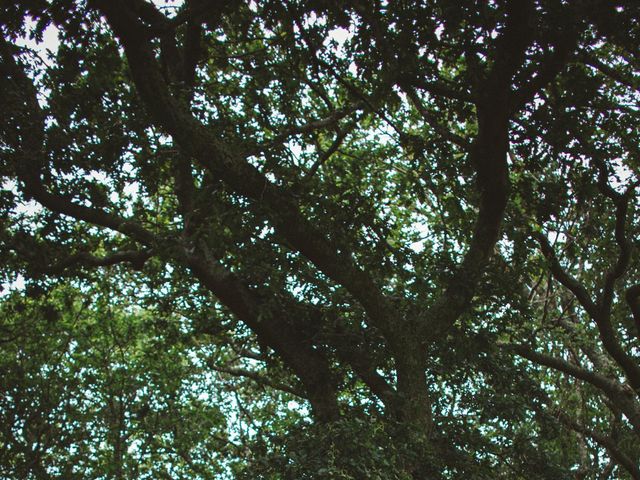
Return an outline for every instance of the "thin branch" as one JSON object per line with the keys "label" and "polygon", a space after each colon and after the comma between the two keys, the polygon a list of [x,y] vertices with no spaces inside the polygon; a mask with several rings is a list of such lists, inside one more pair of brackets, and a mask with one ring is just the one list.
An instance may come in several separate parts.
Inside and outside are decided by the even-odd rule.
{"label": "thin branch", "polygon": [[136,222],[98,209],[80,205],[61,195],[51,193],[42,180],[45,159],[44,148],[44,116],[38,103],[36,89],[24,71],[16,62],[11,52],[11,47],[4,38],[0,38],[0,56],[3,61],[3,73],[6,81],[5,88],[15,101],[5,105],[7,117],[11,114],[16,123],[15,128],[20,133],[17,135],[15,149],[21,159],[18,165],[18,176],[25,184],[25,193],[50,210],[90,223],[117,231],[147,245],[154,244],[156,237]]}
{"label": "thin branch", "polygon": [[581,56],[582,60],[588,65],[594,68],[604,75],[621,84],[631,89],[636,91],[640,90],[640,79],[632,76],[628,76],[598,59],[592,52],[586,51],[582,51]]}
{"label": "thin branch", "polygon": [[456,86],[443,80],[429,80],[418,78],[403,78],[399,81],[401,85],[410,85],[411,87],[419,89],[435,96],[443,97],[468,103],[472,103],[474,101],[472,95],[466,91],[457,89]]}
{"label": "thin branch", "polygon": [[598,373],[590,371],[559,358],[537,352],[526,345],[512,344],[502,344],[501,346],[510,350],[522,357],[540,365],[546,366],[567,374],[584,381],[600,389],[610,401],[614,405],[623,412],[631,424],[636,434],[640,436],[640,407],[636,400],[636,394],[630,386],[625,384],[621,384],[616,381]]}
{"label": "thin branch", "polygon": [[441,124],[439,122],[434,114],[430,112],[419,97],[414,88],[410,87],[403,87],[403,90],[416,109],[424,119],[439,135],[466,150],[470,149],[472,143],[465,138],[453,132]]}
{"label": "thin branch", "polygon": [[609,183],[609,170],[605,162],[599,158],[595,153],[592,157],[598,171],[598,180],[597,185],[602,194],[612,200],[616,208],[614,234],[619,250],[618,258],[615,263],[605,274],[605,281],[600,302],[600,309],[604,317],[609,317],[613,298],[615,283],[626,271],[630,263],[633,246],[631,240],[627,238],[626,229],[626,223],[630,200],[636,184],[631,185],[624,194],[617,192]]}
{"label": "thin branch", "polygon": [[630,263],[633,243],[626,237],[626,224],[628,205],[628,198],[617,202],[615,216],[616,220],[615,227],[615,236],[619,249],[618,257],[615,264],[605,273],[605,280],[600,303],[600,308],[603,316],[609,317],[613,300],[614,288],[616,282],[626,271]]}
{"label": "thin branch", "polygon": [[310,133],[318,130],[336,126],[340,120],[357,111],[363,108],[364,102],[357,102],[349,106],[336,110],[326,117],[318,120],[314,120],[301,125],[292,126],[277,135],[263,144],[259,145],[253,150],[247,154],[252,155],[282,144],[292,137],[298,135]]}
{"label": "thin branch", "polygon": [[355,128],[355,122],[345,128],[337,128],[337,134],[334,140],[328,149],[319,156],[319,157],[309,169],[304,177],[304,181],[311,179],[322,165],[328,161],[333,154],[337,152],[348,134]]}
{"label": "thin branch", "polygon": [[625,293],[625,298],[628,305],[631,311],[635,322],[636,330],[636,334],[639,340],[640,338],[640,284],[629,287]]}
{"label": "thin branch", "polygon": [[549,263],[551,273],[556,280],[573,293],[580,304],[592,318],[598,317],[599,313],[597,306],[592,300],[590,295],[584,286],[564,270],[556,256],[554,251],[546,236],[539,232],[534,232],[533,235],[539,243],[542,252]]}
{"label": "thin branch", "polygon": [[138,250],[122,251],[101,257],[95,256],[86,252],[81,252],[70,256],[65,259],[45,268],[44,272],[50,275],[61,274],[67,269],[74,266],[100,267],[111,266],[126,262],[132,264],[136,269],[140,269],[144,264],[153,254],[153,250]]}
{"label": "thin branch", "polygon": [[273,381],[258,372],[238,367],[218,366],[211,362],[207,362],[207,365],[213,370],[236,377],[247,378],[254,381],[260,385],[291,394],[306,400],[308,399],[304,392],[299,389],[292,387],[288,385]]}

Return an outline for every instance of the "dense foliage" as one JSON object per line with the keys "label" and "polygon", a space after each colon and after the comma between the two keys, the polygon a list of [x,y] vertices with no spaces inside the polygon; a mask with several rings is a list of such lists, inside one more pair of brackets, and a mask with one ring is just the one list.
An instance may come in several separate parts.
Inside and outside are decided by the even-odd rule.
{"label": "dense foliage", "polygon": [[0,474],[3,478],[476,479],[640,479],[640,284],[638,194],[640,182],[640,4],[634,1],[584,0],[276,1],[27,0],[0,4],[0,228],[2,292],[0,307]]}

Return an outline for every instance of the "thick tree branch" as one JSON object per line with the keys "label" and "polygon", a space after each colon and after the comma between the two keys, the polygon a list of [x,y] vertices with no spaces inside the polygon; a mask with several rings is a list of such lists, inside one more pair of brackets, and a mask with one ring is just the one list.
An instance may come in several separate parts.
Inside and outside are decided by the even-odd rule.
{"label": "thick tree branch", "polygon": [[610,317],[614,291],[615,283],[626,271],[630,263],[632,250],[632,242],[626,237],[626,225],[628,206],[628,197],[617,202],[615,215],[616,219],[615,228],[615,236],[619,249],[619,254],[615,264],[606,272],[604,285],[600,302],[600,308],[602,316],[606,317]]}
{"label": "thick tree branch", "polygon": [[613,459],[629,473],[634,480],[640,480],[640,469],[637,463],[622,451],[620,449],[614,439],[601,433],[580,424],[561,411],[556,411],[555,416],[565,425],[571,429],[579,433],[590,437],[607,450]]}
{"label": "thick tree branch", "polygon": [[[323,419],[335,418],[338,413],[334,387],[326,360],[299,335],[279,318],[280,312],[266,311],[257,302],[253,295],[239,280],[212,263],[185,253],[174,252],[178,260],[186,263],[223,303],[240,318],[262,338],[267,339],[271,347],[278,352],[286,363],[291,366],[307,388],[311,402],[319,417]],[[78,205],[59,196],[51,194],[43,186],[37,173],[30,169],[23,176],[28,192],[48,209],[119,231],[148,244],[155,243],[155,237],[137,225],[101,211]],[[33,91],[33,87],[24,74],[19,70],[12,57],[6,59],[4,54],[7,49],[2,49],[3,59],[12,68],[13,78],[22,83],[22,90],[33,94],[23,103],[31,107],[31,112],[18,112],[17,117],[31,121],[23,128],[27,131],[34,130],[32,135],[25,137],[36,142],[21,146],[26,161],[42,158],[43,122],[32,117],[40,112]],[[101,262],[83,256],[82,260],[97,263]]]}
{"label": "thick tree branch", "polygon": [[509,137],[509,124],[510,112],[508,106],[512,77],[521,65],[532,34],[528,21],[532,3],[528,0],[524,3],[511,0],[507,4],[507,19],[504,31],[497,41],[495,58],[486,78],[475,92],[477,107],[478,133],[472,145],[470,157],[477,174],[476,183],[480,196],[479,210],[469,247],[461,263],[449,282],[444,292],[428,310],[424,316],[428,320],[423,323],[423,334],[427,341],[434,341],[442,336],[469,306],[477,286],[497,242],[509,192],[509,180],[507,160]]}
{"label": "thick tree branch", "polygon": [[[496,106],[480,105],[478,109],[479,131],[471,150],[471,159],[477,171],[476,185],[480,193],[480,207],[469,248],[462,261],[442,294],[424,315],[425,320],[423,324],[422,333],[428,341],[433,341],[441,337],[468,307],[473,297],[475,290],[498,240],[500,226],[506,205],[509,187],[507,160],[508,120],[506,109],[502,111]],[[500,97],[504,102],[506,91],[496,97],[495,104],[501,105]]]}
{"label": "thick tree branch", "polygon": [[187,25],[187,30],[185,36],[185,45],[182,53],[183,63],[183,79],[185,88],[187,92],[189,102],[192,100],[196,83],[197,66],[202,54],[202,26],[198,23],[191,20]]}
{"label": "thick tree branch", "polygon": [[234,275],[212,260],[190,254],[186,251],[182,259],[199,280],[235,315],[256,333],[258,337],[277,353],[287,366],[291,368],[304,385],[316,416],[322,421],[334,420],[339,415],[334,381],[327,360],[310,342],[293,323],[287,321],[286,310],[277,305],[264,303]]}
{"label": "thick tree branch", "polygon": [[604,311],[593,302],[585,287],[563,269],[546,237],[541,233],[533,234],[537,239],[544,255],[549,262],[551,272],[554,278],[574,294],[578,301],[592,319],[597,325],[601,340],[605,349],[623,370],[634,390],[640,388],[640,368],[633,359],[624,351],[619,342],[615,331],[612,325],[609,311]]}
{"label": "thick tree branch", "polygon": [[117,231],[147,245],[154,244],[155,236],[137,223],[99,209],[80,205],[61,195],[50,193],[42,180],[42,172],[45,163],[44,144],[44,116],[37,100],[36,89],[23,70],[16,62],[11,52],[11,48],[4,38],[0,38],[0,55],[2,59],[3,101],[6,121],[12,124],[12,129],[16,130],[14,150],[17,157],[17,175],[25,184],[25,193],[50,210],[90,223]]}
{"label": "thick tree branch", "polygon": [[633,427],[635,432],[640,435],[640,407],[636,399],[636,394],[629,388],[617,382],[598,373],[590,371],[559,358],[537,352],[529,347],[524,345],[514,344],[506,344],[502,346],[513,351],[520,356],[540,365],[548,367],[567,374],[573,377],[591,384],[601,390],[611,402],[619,408],[626,416]]}
{"label": "thick tree branch", "polygon": [[552,82],[565,67],[577,47],[579,36],[579,30],[571,14],[573,12],[567,12],[567,17],[568,21],[562,26],[562,30],[558,34],[558,38],[551,43],[552,50],[544,55],[534,72],[523,86],[518,87],[513,93],[510,101],[511,107],[511,111],[515,113],[534,98],[536,93]]}
{"label": "thick tree branch", "polygon": [[536,15],[534,2],[530,0],[506,0],[506,19],[503,32],[496,40],[496,51],[493,59],[493,63],[487,75],[486,81],[481,85],[482,91],[474,92],[474,96],[482,98],[487,94],[486,90],[498,92],[510,92],[511,84],[513,77],[523,64],[525,59],[525,51],[533,39],[535,33],[530,22]]}
{"label": "thick tree branch", "polygon": [[178,206],[183,222],[183,235],[188,238],[194,233],[196,226],[193,222],[194,208],[194,197],[197,190],[195,184],[192,171],[192,162],[188,157],[179,151],[172,160],[173,166],[174,188],[178,202]]}
{"label": "thick tree branch", "polygon": [[128,11],[126,4],[116,1],[94,0],[95,4],[105,13],[113,29],[120,38],[128,57],[133,77],[141,97],[158,124],[171,134],[186,154],[196,159],[238,193],[259,203],[274,226],[277,233],[335,282],[345,287],[365,308],[371,320],[379,326],[389,341],[395,344],[395,351],[401,351],[400,329],[392,321],[397,316],[395,310],[384,297],[371,277],[356,265],[348,253],[331,244],[320,231],[303,217],[293,195],[284,188],[273,184],[256,168],[239,156],[237,151],[221,143],[202,125],[179,105],[171,95],[160,73],[155,59],[146,39],[141,33],[136,19]]}

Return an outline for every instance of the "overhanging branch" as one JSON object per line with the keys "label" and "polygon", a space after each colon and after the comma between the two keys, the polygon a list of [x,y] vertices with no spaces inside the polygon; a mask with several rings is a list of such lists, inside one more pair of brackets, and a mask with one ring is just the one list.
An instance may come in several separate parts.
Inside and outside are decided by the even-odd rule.
{"label": "overhanging branch", "polygon": [[61,195],[51,193],[42,180],[42,171],[45,162],[44,147],[44,116],[38,102],[36,89],[24,71],[16,62],[11,52],[11,47],[4,38],[0,38],[0,55],[2,59],[2,65],[4,96],[13,96],[13,101],[3,101],[7,122],[14,122],[13,128],[17,131],[14,148],[18,157],[17,174],[24,184],[25,193],[50,210],[80,220],[117,231],[146,245],[154,244],[155,236],[136,222],[107,212],[103,210],[78,204]]}
{"label": "overhanging branch", "polygon": [[207,362],[207,365],[212,369],[218,372],[226,374],[231,376],[251,379],[260,385],[280,391],[288,393],[306,400],[308,400],[304,392],[291,386],[281,383],[273,381],[258,372],[239,367],[227,366],[219,366],[212,362]]}
{"label": "overhanging branch", "polygon": [[172,97],[163,79],[147,40],[140,32],[138,23],[124,2],[99,0],[93,0],[94,4],[99,6],[123,44],[135,83],[146,106],[158,124],[170,133],[186,154],[194,158],[238,193],[259,203],[274,226],[277,234],[282,237],[326,275],[345,288],[363,305],[371,321],[375,323],[394,346],[395,352],[402,352],[401,329],[397,329],[397,313],[370,276],[358,266],[348,254],[332,244],[320,230],[304,218],[294,196],[283,187],[274,185],[256,168],[250,164],[235,150],[220,142]]}
{"label": "overhanging branch", "polygon": [[559,358],[537,352],[526,345],[512,344],[503,344],[502,346],[535,363],[554,369],[591,384],[601,390],[612,403],[623,412],[633,427],[635,432],[640,435],[640,407],[636,399],[636,394],[632,389],[602,375],[598,373],[590,371]]}
{"label": "overhanging branch", "polygon": [[77,253],[66,258],[45,268],[44,272],[49,275],[63,274],[65,270],[75,266],[98,267],[104,267],[116,265],[122,263],[130,263],[135,269],[140,269],[144,264],[153,254],[153,250],[130,250],[126,251],[121,251],[100,257],[84,252]]}
{"label": "overhanging branch", "polygon": [[614,460],[628,472],[634,480],[640,480],[640,469],[637,463],[622,451],[617,444],[614,439],[581,424],[572,419],[563,412],[558,410],[555,415],[564,425],[577,432],[592,438],[596,442],[606,449]]}
{"label": "overhanging branch", "polygon": [[549,262],[551,272],[555,279],[572,292],[590,317],[596,323],[602,343],[605,349],[623,370],[634,390],[640,388],[640,368],[633,359],[624,351],[619,342],[611,321],[609,310],[603,310],[595,304],[584,286],[562,268],[546,236],[536,231],[534,235],[538,241],[543,253]]}

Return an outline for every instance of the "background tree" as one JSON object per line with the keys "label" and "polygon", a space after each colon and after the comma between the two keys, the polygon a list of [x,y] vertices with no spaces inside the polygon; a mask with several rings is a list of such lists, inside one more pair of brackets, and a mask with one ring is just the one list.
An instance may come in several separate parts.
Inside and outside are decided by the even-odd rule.
{"label": "background tree", "polygon": [[[162,2],[106,0],[60,0],[2,5],[0,54],[3,253],[5,281],[23,275],[26,289],[4,296],[4,367],[11,373],[3,389],[5,475],[64,478],[70,475],[103,477],[372,478],[639,478],[640,392],[640,292],[637,259],[638,114],[639,8],[634,2],[583,1],[413,2]],[[37,42],[47,28],[55,28],[60,45],[45,57],[16,41],[29,36]],[[90,391],[87,401],[72,400]]]}

